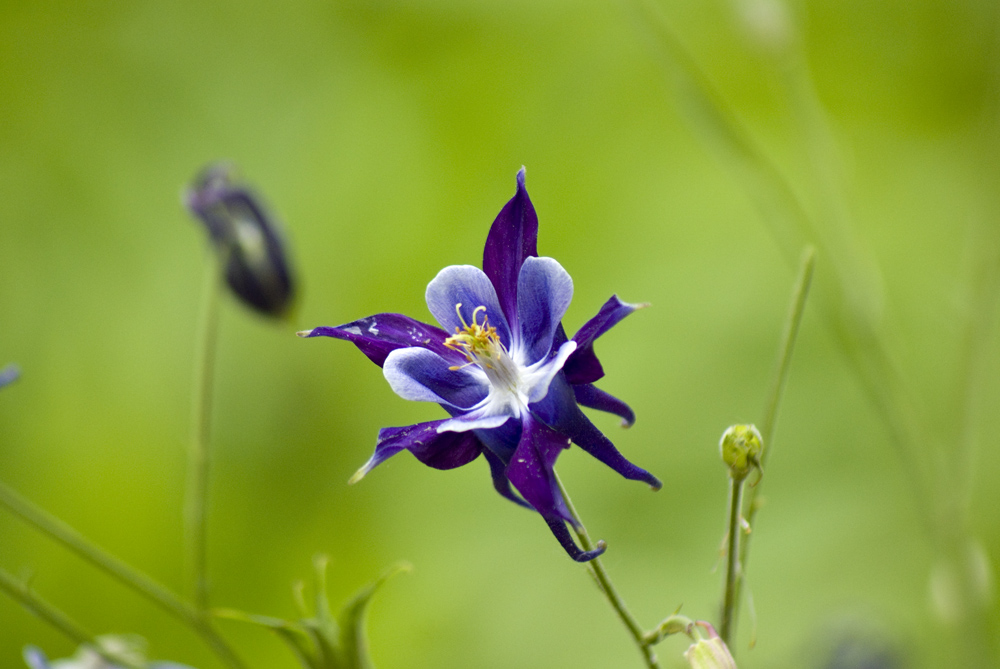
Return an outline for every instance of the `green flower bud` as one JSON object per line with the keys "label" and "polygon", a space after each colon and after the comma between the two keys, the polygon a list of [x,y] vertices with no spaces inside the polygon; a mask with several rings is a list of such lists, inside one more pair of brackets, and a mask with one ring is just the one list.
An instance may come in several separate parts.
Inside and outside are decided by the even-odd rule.
{"label": "green flower bud", "polygon": [[738,669],[735,661],[723,640],[717,634],[709,623],[700,622],[696,624],[709,632],[709,638],[700,639],[690,646],[684,655],[692,669]]}
{"label": "green flower bud", "polygon": [[724,432],[720,441],[720,453],[723,460],[729,468],[730,476],[737,481],[744,479],[754,468],[759,468],[763,447],[763,443],[760,434],[754,425],[733,425]]}

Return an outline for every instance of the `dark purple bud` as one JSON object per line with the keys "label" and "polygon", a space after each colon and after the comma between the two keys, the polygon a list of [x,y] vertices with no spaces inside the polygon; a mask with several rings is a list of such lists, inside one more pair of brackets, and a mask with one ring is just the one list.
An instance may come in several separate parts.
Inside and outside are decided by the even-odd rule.
{"label": "dark purple bud", "polygon": [[294,299],[294,282],[285,243],[277,223],[267,212],[254,192],[244,185],[234,182],[232,164],[218,163],[206,167],[185,194],[184,198],[187,209],[205,225],[215,250],[219,257],[228,286],[241,301],[262,314],[279,317],[287,312]]}

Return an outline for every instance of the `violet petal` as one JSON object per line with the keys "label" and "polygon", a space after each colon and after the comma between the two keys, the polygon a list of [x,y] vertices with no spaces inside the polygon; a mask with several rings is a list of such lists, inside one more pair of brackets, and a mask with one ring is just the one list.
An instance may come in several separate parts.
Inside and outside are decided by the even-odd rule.
{"label": "violet petal", "polygon": [[568,438],[526,414],[522,419],[522,437],[506,471],[507,477],[528,503],[545,518],[563,519],[570,523],[574,521],[565,505],[553,472],[553,467],[559,454],[570,446]]}
{"label": "violet petal", "polygon": [[550,384],[549,391],[544,399],[530,406],[532,414],[542,422],[570,438],[574,443],[627,479],[643,481],[655,489],[662,487],[662,483],[653,475],[629,462],[617,449],[583,413],[576,404],[574,391],[562,375],[557,375]]}
{"label": "violet petal", "polygon": [[544,518],[554,535],[572,559],[578,562],[587,562],[599,556],[605,552],[606,546],[600,541],[596,549],[584,552],[579,549],[573,539],[565,523],[560,518]]}
{"label": "violet petal", "polygon": [[635,422],[635,415],[631,408],[624,402],[591,384],[581,384],[572,386],[577,403],[583,406],[614,414],[622,418],[622,427],[631,427]]}
{"label": "violet petal", "polygon": [[352,477],[351,482],[355,482],[381,463],[403,450],[409,450],[423,463],[438,469],[450,469],[464,465],[478,457],[482,447],[473,433],[437,432],[437,428],[444,420],[438,420],[408,426],[384,428],[379,431],[378,438],[374,453],[362,468]]}
{"label": "violet petal", "polygon": [[484,272],[478,268],[470,265],[456,265],[443,268],[427,286],[425,297],[429,310],[442,327],[449,331],[461,330],[476,321],[482,326],[484,317],[482,313],[474,315],[474,311],[480,306],[485,307],[485,318],[489,326],[494,327],[500,340],[508,349],[511,345],[511,332],[506,318],[500,308],[495,288]]}
{"label": "violet petal", "polygon": [[447,333],[439,328],[396,313],[381,313],[335,327],[323,326],[299,333],[303,337],[325,336],[352,342],[371,360],[381,367],[390,352],[399,348],[416,347],[428,349],[457,365],[464,364],[465,360],[464,356],[457,352],[444,346],[444,340],[448,337]]}
{"label": "violet petal", "polygon": [[525,187],[525,169],[523,166],[517,175],[517,189],[513,198],[506,203],[492,225],[487,238],[484,250],[483,268],[496,290],[501,307],[512,329],[517,330],[517,283],[521,266],[526,258],[537,255],[537,241],[538,219]]}
{"label": "violet petal", "polygon": [[643,304],[632,304],[623,302],[614,294],[600,309],[598,313],[579,329],[572,339],[578,343],[578,349],[568,361],[565,367],[567,378],[573,384],[592,383],[604,375],[603,369],[593,350],[594,341],[627,316],[638,309],[647,306]]}
{"label": "violet petal", "polygon": [[382,371],[393,391],[404,399],[415,401],[425,401],[449,405],[463,409],[470,408],[485,398],[490,387],[483,373],[475,367],[455,368],[450,362],[434,352],[426,349],[413,347],[394,350],[388,354]]}
{"label": "violet petal", "polygon": [[532,506],[525,501],[512,490],[510,482],[505,473],[506,466],[502,460],[489,448],[484,448],[482,452],[489,464],[494,487],[500,495],[513,502],[528,509],[533,510]]}
{"label": "violet petal", "polygon": [[492,451],[505,466],[509,463],[520,441],[522,430],[521,420],[511,420],[494,429],[484,430],[476,430],[476,435],[488,450]]}
{"label": "violet petal", "polygon": [[603,368],[592,347],[583,350],[577,349],[574,355],[567,360],[564,369],[567,380],[572,384],[591,384],[601,379],[605,375]]}
{"label": "violet petal", "polygon": [[525,357],[524,364],[532,364],[548,355],[552,348],[554,335],[571,301],[573,293],[573,281],[566,271],[555,259],[544,257],[529,257],[524,261],[519,274],[517,288],[517,305],[520,334],[520,343]]}

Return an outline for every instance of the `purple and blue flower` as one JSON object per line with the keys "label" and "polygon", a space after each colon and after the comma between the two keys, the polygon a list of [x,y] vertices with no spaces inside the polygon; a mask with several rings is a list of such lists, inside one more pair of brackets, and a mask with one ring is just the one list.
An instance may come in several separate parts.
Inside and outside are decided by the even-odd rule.
{"label": "purple and blue flower", "polygon": [[298,334],[304,337],[326,336],[350,341],[382,369],[392,389],[404,399],[437,403],[449,414],[448,418],[380,431],[374,454],[350,481],[355,483],[381,462],[406,449],[427,466],[449,470],[470,463],[482,454],[489,464],[495,488],[504,497],[539,512],[570,556],[581,563],[599,556],[605,547],[583,552],[574,542],[565,523],[576,523],[563,500],[553,468],[560,453],[574,443],[628,479],[643,481],[658,490],[662,485],[656,477],[629,462],[581,410],[582,406],[616,414],[628,428],[636,418],[628,405],[593,385],[605,374],[593,348],[595,340],[642,305],[628,304],[614,296],[570,339],[560,324],[573,295],[573,280],[555,259],[537,256],[537,215],[525,189],[525,170],[518,171],[516,194],[502,209],[488,232],[482,269],[469,265],[447,266],[428,284],[425,301],[442,329],[396,313],[382,313],[335,327],[318,327]]}

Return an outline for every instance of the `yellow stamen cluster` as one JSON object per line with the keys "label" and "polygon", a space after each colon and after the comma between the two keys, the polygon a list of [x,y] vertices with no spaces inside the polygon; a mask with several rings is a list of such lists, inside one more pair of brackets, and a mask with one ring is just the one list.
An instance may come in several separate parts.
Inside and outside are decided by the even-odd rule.
{"label": "yellow stamen cluster", "polygon": [[[457,370],[474,363],[491,367],[489,360],[495,357],[498,361],[504,348],[496,332],[496,328],[488,325],[485,306],[476,307],[472,314],[472,324],[466,323],[460,311],[462,304],[458,303],[455,308],[463,328],[456,327],[455,334],[445,340],[444,345],[463,354],[469,362],[465,365],[449,367],[453,370]],[[477,315],[483,311],[483,324],[477,323]]]}

